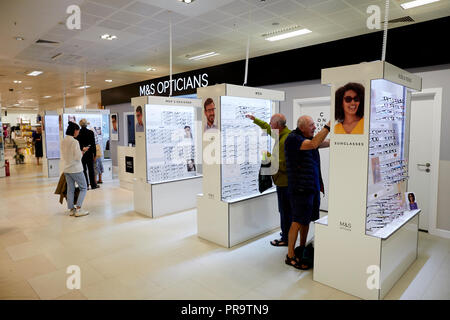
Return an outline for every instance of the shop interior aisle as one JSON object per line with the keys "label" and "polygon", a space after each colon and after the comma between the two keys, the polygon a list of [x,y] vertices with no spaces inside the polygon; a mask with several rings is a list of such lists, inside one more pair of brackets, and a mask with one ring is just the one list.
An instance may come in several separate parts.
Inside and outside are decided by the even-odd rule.
{"label": "shop interior aisle", "polygon": [[[12,176],[0,180],[0,299],[298,299],[352,299],[356,298],[312,280],[312,270],[301,272],[284,264],[285,248],[270,247],[269,241],[276,237],[277,233],[265,234],[256,240],[247,242],[232,249],[226,249],[198,238],[196,234],[196,210],[174,214],[155,219],[149,219],[132,211],[132,192],[120,188],[117,180],[105,183],[101,189],[88,191],[85,203],[91,214],[82,218],[69,217],[53,192],[58,178],[44,178],[39,167],[32,164],[12,166]],[[450,299],[450,240],[436,237],[420,232],[419,237],[419,257],[389,293],[385,299]],[[66,268],[70,265],[78,265],[81,269],[81,290],[71,290],[66,289]]]}

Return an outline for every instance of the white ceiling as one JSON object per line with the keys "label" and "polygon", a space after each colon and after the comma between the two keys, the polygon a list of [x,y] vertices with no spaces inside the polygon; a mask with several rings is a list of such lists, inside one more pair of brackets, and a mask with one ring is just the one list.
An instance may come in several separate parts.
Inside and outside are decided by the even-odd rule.
{"label": "white ceiling", "polygon": [[[187,4],[172,0],[1,0],[0,5],[0,91],[3,107],[24,101],[21,107],[34,108],[61,101],[64,87],[71,97],[82,95],[84,91],[76,88],[83,84],[84,71],[87,71],[88,94],[120,85],[167,75],[169,71],[169,23],[172,22],[173,38],[173,72],[177,73],[238,60],[245,58],[247,37],[250,37],[250,57],[297,48],[371,32],[366,26],[367,7],[373,4],[381,6],[383,18],[385,0],[202,0]],[[416,23],[450,15],[450,0],[445,0],[414,9],[404,10],[399,6],[407,0],[391,0],[389,19],[410,15]],[[262,35],[293,26],[308,28],[313,32],[305,36],[274,42],[267,42]],[[81,5],[81,30],[68,30],[65,25],[67,7],[73,4]],[[219,52],[218,56],[198,61],[187,60],[186,56],[204,53],[211,51]],[[112,41],[101,40],[99,36],[105,33],[117,35],[118,40]],[[45,73],[37,77],[29,77],[24,74],[32,70],[41,70]],[[55,41],[59,44],[35,44],[38,39]],[[154,66],[157,70],[153,72],[146,72],[147,66]],[[59,53],[63,53],[56,61],[50,58]],[[16,35],[24,37],[24,41],[15,40]],[[390,26],[397,27],[411,23],[401,23]],[[12,80],[21,80],[22,84],[14,84]],[[51,99],[41,99],[46,95],[52,95]],[[106,83],[104,79],[112,79],[113,83]]]}

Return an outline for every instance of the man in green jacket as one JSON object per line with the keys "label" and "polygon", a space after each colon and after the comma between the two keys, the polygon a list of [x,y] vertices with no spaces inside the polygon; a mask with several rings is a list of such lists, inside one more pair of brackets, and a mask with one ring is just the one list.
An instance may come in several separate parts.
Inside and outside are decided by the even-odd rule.
{"label": "man in green jacket", "polygon": [[257,125],[263,129],[275,139],[275,142],[273,150],[278,150],[278,157],[276,155],[277,152],[273,152],[271,161],[275,161],[278,159],[279,164],[278,167],[278,171],[272,175],[272,178],[277,190],[278,203],[278,207],[280,215],[281,239],[276,239],[270,242],[272,246],[288,246],[288,235],[291,224],[292,217],[290,203],[288,195],[288,181],[286,169],[286,164],[284,148],[284,144],[287,137],[291,131],[286,125],[286,117],[282,114],[279,113],[272,116],[269,124],[261,120],[256,118],[252,114],[247,114],[246,117],[252,120]]}

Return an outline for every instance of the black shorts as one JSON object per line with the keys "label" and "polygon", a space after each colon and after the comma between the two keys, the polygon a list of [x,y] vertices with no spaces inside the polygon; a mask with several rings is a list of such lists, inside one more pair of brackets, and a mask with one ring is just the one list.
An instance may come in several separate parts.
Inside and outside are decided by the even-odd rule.
{"label": "black shorts", "polygon": [[291,208],[292,216],[292,221],[299,223],[303,225],[309,225],[311,221],[319,220],[320,200],[320,191],[302,191],[302,192],[289,193],[290,199]]}

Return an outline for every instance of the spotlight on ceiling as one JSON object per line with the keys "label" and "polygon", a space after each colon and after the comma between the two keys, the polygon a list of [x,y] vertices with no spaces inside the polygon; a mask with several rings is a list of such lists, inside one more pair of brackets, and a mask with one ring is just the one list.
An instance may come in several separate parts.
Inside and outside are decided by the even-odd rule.
{"label": "spotlight on ceiling", "polygon": [[105,34],[101,36],[101,39],[108,40],[116,40],[117,38],[117,36],[113,35]]}

